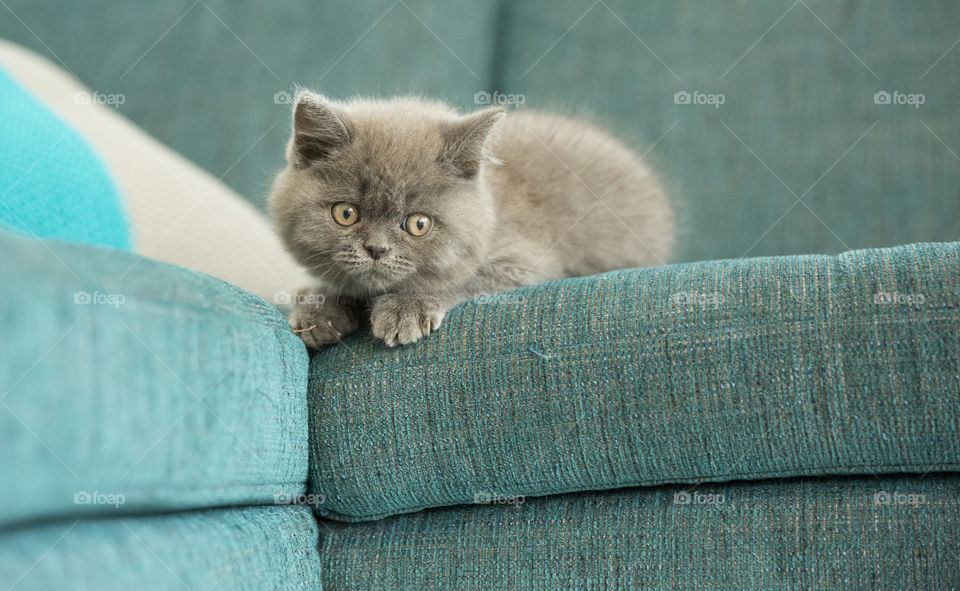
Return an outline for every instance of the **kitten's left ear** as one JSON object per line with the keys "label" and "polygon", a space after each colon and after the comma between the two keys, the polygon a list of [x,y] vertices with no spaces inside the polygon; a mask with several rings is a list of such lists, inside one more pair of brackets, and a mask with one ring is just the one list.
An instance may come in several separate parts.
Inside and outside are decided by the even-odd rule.
{"label": "kitten's left ear", "polygon": [[488,151],[490,139],[496,125],[505,115],[505,107],[491,107],[472,114],[462,117],[444,131],[445,146],[438,161],[451,165],[457,172],[458,176],[465,178],[475,178],[484,160],[491,160]]}

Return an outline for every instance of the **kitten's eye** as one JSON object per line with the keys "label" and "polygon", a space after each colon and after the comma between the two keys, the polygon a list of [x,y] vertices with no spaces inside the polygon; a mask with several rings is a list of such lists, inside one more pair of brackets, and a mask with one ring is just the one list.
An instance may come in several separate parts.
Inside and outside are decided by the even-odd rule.
{"label": "kitten's eye", "polygon": [[429,216],[422,214],[409,214],[404,220],[402,226],[405,231],[414,236],[422,236],[429,232],[432,226],[432,220]]}
{"label": "kitten's eye", "polygon": [[357,222],[359,218],[359,212],[355,205],[344,202],[340,202],[333,205],[331,212],[334,219],[340,226],[350,226]]}

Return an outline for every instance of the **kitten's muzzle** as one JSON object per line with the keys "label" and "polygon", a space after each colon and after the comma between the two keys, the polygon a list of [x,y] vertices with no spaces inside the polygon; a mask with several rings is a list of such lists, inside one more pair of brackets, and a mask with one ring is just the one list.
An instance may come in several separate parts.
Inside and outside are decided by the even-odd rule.
{"label": "kitten's muzzle", "polygon": [[377,260],[381,258],[389,249],[386,247],[369,245],[365,245],[365,249],[373,260]]}

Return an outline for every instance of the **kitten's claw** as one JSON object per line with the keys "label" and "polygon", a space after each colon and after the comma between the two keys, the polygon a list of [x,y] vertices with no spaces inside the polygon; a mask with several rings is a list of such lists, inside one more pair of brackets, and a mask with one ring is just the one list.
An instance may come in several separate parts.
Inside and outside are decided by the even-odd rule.
{"label": "kitten's claw", "polygon": [[357,329],[359,324],[353,313],[346,308],[339,306],[329,298],[319,300],[319,303],[296,303],[289,319],[293,332],[297,334],[308,348],[315,350],[339,342],[343,336]]}
{"label": "kitten's claw", "polygon": [[440,327],[445,311],[436,298],[421,298],[388,294],[378,298],[374,303],[371,313],[372,334],[382,340],[389,347],[412,343]]}

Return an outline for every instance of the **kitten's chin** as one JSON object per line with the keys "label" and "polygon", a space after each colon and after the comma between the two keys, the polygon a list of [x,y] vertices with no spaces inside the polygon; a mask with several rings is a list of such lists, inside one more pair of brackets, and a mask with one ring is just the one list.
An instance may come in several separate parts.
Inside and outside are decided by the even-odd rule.
{"label": "kitten's chin", "polygon": [[383,268],[381,265],[374,264],[370,265],[366,265],[359,269],[354,270],[350,277],[351,282],[359,291],[363,291],[369,293],[383,293],[388,291],[399,283],[404,277],[396,272]]}

